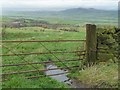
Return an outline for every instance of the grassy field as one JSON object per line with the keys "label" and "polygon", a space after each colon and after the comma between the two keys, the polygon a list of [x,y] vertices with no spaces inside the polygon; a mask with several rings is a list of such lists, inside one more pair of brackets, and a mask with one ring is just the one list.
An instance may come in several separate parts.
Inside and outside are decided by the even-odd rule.
{"label": "grassy field", "polygon": [[[72,78],[76,78],[82,83],[92,87],[101,87],[106,88],[113,87],[118,87],[118,67],[117,63],[114,63],[108,60],[105,60],[109,62],[103,63],[99,63],[99,64],[89,68],[85,68],[84,70],[73,68],[70,70],[74,73],[70,73],[68,76]],[[45,29],[45,31],[43,31],[44,29],[40,27],[23,27],[19,28],[8,28],[4,29],[3,33],[3,37],[2,40],[72,40],[76,39],[78,40],[85,39],[86,34],[85,27],[79,27],[79,32],[70,32],[58,30],[50,29]],[[84,42],[69,42],[49,43],[42,43],[36,42],[34,43],[3,43],[3,46],[6,46],[2,48],[3,54],[21,53],[38,52],[48,52],[48,50],[53,51],[63,51],[63,52],[79,50],[84,50]],[[45,88],[51,88],[55,87],[60,88],[65,88],[69,87],[69,86],[52,79],[48,77],[33,79],[27,79],[24,77],[35,76],[43,76],[44,72],[39,73],[38,72],[34,73],[29,73],[16,75],[12,75],[8,77],[6,77],[7,81],[4,81],[3,86],[5,88]],[[78,53],[74,53],[66,54],[60,53],[62,54],[54,54],[58,57],[56,58],[55,56],[51,54],[43,55],[24,55],[17,57],[19,56],[4,56],[2,62],[3,60],[3,64],[15,64],[31,62],[40,62],[47,61],[50,59],[54,61],[58,61],[57,58],[59,58],[61,60],[70,60],[74,59],[83,58],[78,56]],[[2,67],[3,73],[12,72],[16,72],[30,70],[36,70],[36,68],[40,70],[46,69],[45,68],[43,64],[32,65],[16,66],[6,67]],[[78,24],[81,22],[79,21],[70,20],[58,19],[60,20],[53,18],[47,18],[44,20],[50,22],[55,23],[74,24]],[[60,62],[55,63],[58,67],[75,66],[81,66],[83,61],[76,61],[74,62],[64,62],[64,64]],[[12,18],[8,18],[4,17],[3,22],[14,20]],[[41,46],[44,45],[45,47]],[[110,22],[113,23],[113,21]],[[106,26],[108,25],[103,25]]]}
{"label": "grassy field", "polygon": [[[118,87],[118,67],[117,63],[114,63],[108,60],[108,62],[98,64],[88,68],[86,66],[84,70],[73,68],[70,70],[74,73],[70,73],[68,76],[72,78],[77,78],[81,83],[86,84],[91,87],[107,88],[111,87],[116,88]],[[21,28],[8,28],[4,29],[3,40],[64,40],[85,39],[86,34],[85,29],[86,28],[79,28],[79,32],[71,32],[56,30],[51,29],[47,29],[44,31],[43,32],[43,28],[37,27],[23,27]],[[21,53],[36,52],[48,52],[48,49],[51,51],[68,51],[83,50],[83,42],[69,42],[49,43],[40,43],[37,42],[33,43],[3,43],[3,46],[6,46],[2,48],[3,54]],[[41,73],[35,72],[37,73],[29,73],[13,75],[6,77],[7,80],[3,82],[3,88],[50,88],[68,88],[69,86],[65,84],[59,82],[48,77],[33,79],[27,79],[24,77],[37,76],[43,76],[44,74],[44,72],[39,72]],[[50,59],[54,61],[57,61],[56,57],[53,57],[55,56],[51,54],[48,54],[44,55],[32,55],[14,56],[4,56],[2,62],[3,60],[3,64],[15,64],[33,62],[40,62],[47,61]],[[38,64],[36,65],[30,65],[18,66],[4,67],[2,68],[3,72],[3,73],[12,72],[16,72],[30,70],[36,70],[36,68],[40,70],[45,69],[44,64]],[[70,60],[74,59],[83,58],[78,56],[78,53],[72,53],[74,54],[69,53],[71,54],[54,54],[61,60]],[[64,64],[60,62],[56,63],[55,63],[58,67],[73,66],[77,66],[82,65],[82,61],[76,61],[74,62],[64,62]],[[47,49],[46,49],[41,45],[44,45]]]}
{"label": "grassy field", "polygon": [[[24,27],[19,29],[17,28],[6,28],[3,35],[3,40],[57,40],[81,39],[85,39],[85,31],[83,27],[82,29],[81,27],[80,32],[68,32],[56,30],[46,29],[43,33],[42,28],[38,27]],[[52,79],[48,77],[41,78],[35,79],[27,79],[24,77],[35,76],[40,76],[44,75],[44,72],[39,73],[38,72],[34,73],[29,73],[16,75],[12,75],[8,77],[5,78],[8,80],[3,83],[3,88],[23,88],[27,87],[32,88],[54,88],[52,87],[63,88],[68,87],[68,86]],[[3,54],[21,53],[36,52],[49,52],[41,45],[42,44],[37,42],[38,43],[3,43]],[[49,54],[45,55],[35,55],[17,56],[4,56],[3,59],[3,64],[15,64],[33,62],[40,62],[47,61],[50,59],[54,61],[55,60],[57,60],[53,55]],[[62,43],[58,42],[60,43],[41,43],[46,47],[51,51],[74,51],[80,49],[80,47],[82,51],[83,46],[83,42],[70,42]],[[30,66],[32,65],[19,66],[3,67],[3,73],[12,72],[16,72],[28,70],[36,70],[35,68],[39,69],[40,70],[45,69],[43,64],[39,64]],[[76,52],[72,54],[54,54],[61,60],[68,60],[77,59],[79,58]],[[55,64],[59,67],[65,67],[65,65],[69,66],[73,66],[80,65],[81,62],[77,61],[75,62],[65,62],[64,64],[60,62],[59,62]],[[74,68],[71,70],[75,71],[74,70],[78,71]]]}

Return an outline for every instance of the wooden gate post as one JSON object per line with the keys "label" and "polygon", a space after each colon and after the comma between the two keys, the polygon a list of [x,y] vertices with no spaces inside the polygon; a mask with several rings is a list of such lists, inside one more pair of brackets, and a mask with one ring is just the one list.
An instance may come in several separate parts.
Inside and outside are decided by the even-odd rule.
{"label": "wooden gate post", "polygon": [[86,51],[87,55],[86,53],[86,59],[88,63],[89,66],[90,64],[90,66],[95,63],[95,62],[97,58],[97,52],[96,54],[97,46],[97,38],[96,34],[97,36],[96,31],[96,25],[86,24]]}

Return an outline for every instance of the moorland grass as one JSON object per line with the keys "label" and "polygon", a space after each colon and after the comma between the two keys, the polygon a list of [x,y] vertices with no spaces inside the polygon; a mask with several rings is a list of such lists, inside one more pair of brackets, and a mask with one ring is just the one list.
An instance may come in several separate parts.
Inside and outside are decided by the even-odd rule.
{"label": "moorland grass", "polygon": [[[56,30],[49,30],[47,29],[43,32],[40,27],[24,27],[22,28],[7,28],[5,29],[5,33],[3,37],[3,40],[62,40],[62,39],[64,40],[69,39],[67,40],[74,39],[85,39],[85,32],[84,30],[80,30],[80,32],[67,32]],[[2,48],[3,54],[21,53],[38,52],[50,52],[46,49],[48,49],[51,51],[74,51],[81,47],[83,44],[82,42],[77,43],[73,42],[61,43],[42,43],[45,47],[42,46],[41,43],[37,42],[33,43],[29,42],[31,43],[3,43],[3,50]],[[67,85],[60,83],[59,82],[48,77],[44,78],[32,79],[25,79],[25,77],[34,76],[39,76],[44,75],[44,72],[39,72],[41,73],[36,72],[34,73],[29,73],[13,75],[6,77],[7,80],[3,83],[3,88],[43,88],[51,88],[55,87],[59,88],[68,87]],[[3,59],[3,64],[16,64],[32,62],[40,62],[47,61],[50,59],[54,61],[57,60],[58,57],[60,61],[61,60],[68,60],[80,58],[77,55],[77,53],[73,54],[55,54],[56,56],[55,58],[54,55],[50,54],[46,55],[32,55],[14,56],[4,56]],[[3,67],[3,69],[2,67],[3,73],[16,72],[30,70],[36,70],[36,68],[40,70],[45,69],[44,66],[44,64],[37,64],[35,65],[27,65],[19,66]],[[59,67],[65,67],[65,65],[70,66],[75,66],[80,64],[81,63],[77,61],[75,62],[68,62],[70,63],[65,62],[64,64],[60,62],[59,62],[55,64]],[[5,48],[6,47],[8,48]]]}

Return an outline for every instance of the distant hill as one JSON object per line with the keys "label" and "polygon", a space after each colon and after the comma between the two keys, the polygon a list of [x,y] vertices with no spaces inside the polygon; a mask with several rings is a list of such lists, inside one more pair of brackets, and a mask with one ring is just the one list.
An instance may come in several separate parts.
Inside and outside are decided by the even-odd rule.
{"label": "distant hill", "polygon": [[87,22],[94,23],[110,23],[117,24],[118,22],[118,12],[116,11],[99,10],[92,8],[71,8],[73,9],[69,9],[61,11],[24,11],[14,12],[10,11],[12,12],[6,12],[2,14],[5,16],[13,17],[32,18],[43,19],[47,21],[47,20],[51,22],[52,21],[57,20],[55,21],[59,20],[59,22],[63,22],[60,20],[64,20],[73,21],[77,23],[79,22],[83,23]]}
{"label": "distant hill", "polygon": [[109,19],[114,18],[114,19],[117,18],[117,11],[111,11],[103,10],[99,10],[92,8],[87,8],[89,9],[83,8],[71,8],[73,9],[68,9],[60,12],[67,15],[72,15],[86,17],[94,17],[92,18],[99,17],[103,17],[101,18],[105,17],[109,17]]}
{"label": "distant hill", "polygon": [[76,11],[74,12],[79,11],[117,11],[115,10],[104,10],[92,8],[84,8],[78,7],[80,8],[74,8],[63,10],[64,11]]}
{"label": "distant hill", "polygon": [[78,12],[89,12],[93,11],[91,12],[96,11],[102,11],[104,10],[99,10],[92,8],[73,8],[65,10],[61,11],[63,12],[68,12],[66,13],[70,12],[68,13],[75,12],[75,13]]}

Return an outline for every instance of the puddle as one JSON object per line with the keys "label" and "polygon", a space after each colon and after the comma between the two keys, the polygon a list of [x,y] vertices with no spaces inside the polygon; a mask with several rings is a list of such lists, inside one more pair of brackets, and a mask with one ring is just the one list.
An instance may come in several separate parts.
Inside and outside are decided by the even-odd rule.
{"label": "puddle", "polygon": [[[64,74],[52,76],[48,76],[60,82],[63,82],[69,85],[72,85],[72,81],[67,77],[66,71],[59,69],[55,70],[50,70],[45,72],[46,75],[50,75],[63,73],[66,73]],[[46,69],[51,69],[58,68],[56,65],[50,64],[48,65],[46,65]]]}
{"label": "puddle", "polygon": [[[67,77],[67,75],[66,71],[60,69],[54,70],[45,71],[46,76],[47,75],[51,75],[55,74],[66,73],[64,74],[52,76],[48,76],[60,82],[63,82],[67,84],[72,88],[83,88],[84,86],[79,83],[75,80],[71,80],[71,79]],[[52,64],[48,64],[44,67],[46,67],[46,69],[50,69],[59,68],[57,66],[51,63]]]}

